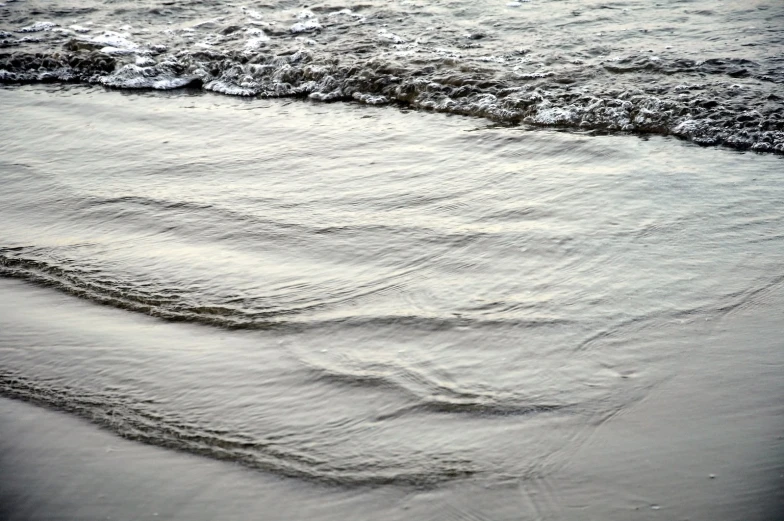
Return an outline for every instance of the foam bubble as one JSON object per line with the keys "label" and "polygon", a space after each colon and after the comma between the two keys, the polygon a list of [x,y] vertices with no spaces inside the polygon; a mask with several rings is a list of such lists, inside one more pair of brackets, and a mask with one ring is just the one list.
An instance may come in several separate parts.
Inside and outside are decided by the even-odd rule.
{"label": "foam bubble", "polygon": [[100,79],[100,83],[106,86],[129,89],[145,89],[170,90],[184,87],[192,82],[193,78],[179,76],[165,63],[155,67],[143,67],[133,64],[129,64],[124,66],[117,71]]}
{"label": "foam bubble", "polygon": [[232,83],[219,80],[215,80],[203,85],[206,90],[228,95],[241,96],[254,96],[258,92],[254,89],[242,87]]}
{"label": "foam bubble", "polygon": [[37,22],[31,25],[22,28],[18,30],[18,32],[25,33],[38,32],[51,30],[52,28],[56,27],[56,24],[46,21],[41,22]]}
{"label": "foam bubble", "polygon": [[148,67],[156,65],[156,61],[152,58],[148,56],[137,56],[135,60],[135,65],[142,67]]}
{"label": "foam bubble", "polygon": [[386,29],[382,29],[378,31],[379,39],[386,42],[390,42],[396,44],[401,44],[406,42],[405,39],[391,32]]}
{"label": "foam bubble", "polygon": [[261,34],[258,34],[248,40],[245,44],[244,49],[247,50],[255,50],[261,47],[263,47],[266,42],[270,41],[270,38],[261,32]]}
{"label": "foam bubble", "polygon": [[111,31],[104,31],[102,34],[94,37],[89,40],[91,43],[104,44],[107,48],[111,48],[120,51],[136,51],[141,47],[127,38],[127,35]]}
{"label": "foam bubble", "polygon": [[319,22],[317,18],[309,19],[304,21],[293,24],[290,29],[290,32],[296,34],[306,32],[311,32],[321,30],[323,27]]}
{"label": "foam bubble", "polygon": [[257,20],[261,20],[263,18],[262,14],[255,10],[246,8],[245,7],[241,7],[241,9],[245,15],[246,15],[250,18]]}

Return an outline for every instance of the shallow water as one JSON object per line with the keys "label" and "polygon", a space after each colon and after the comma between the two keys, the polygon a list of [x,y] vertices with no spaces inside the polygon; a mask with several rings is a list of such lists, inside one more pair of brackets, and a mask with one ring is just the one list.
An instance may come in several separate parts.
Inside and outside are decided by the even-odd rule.
{"label": "shallow water", "polygon": [[[237,463],[273,475],[343,488],[386,486],[433,490],[455,481],[492,488],[544,477],[561,467],[607,421],[629,411],[709,350],[736,316],[780,316],[784,258],[784,187],[779,156],[706,149],[665,138],[641,139],[485,126],[479,120],[374,107],[220,97],[197,92],[130,94],[91,87],[0,89],[0,107],[14,122],[3,126],[0,162],[0,274],[25,283],[5,281],[0,326],[0,393],[80,415],[129,439]],[[769,325],[758,333],[769,350],[780,345]],[[72,295],[63,302],[50,291],[32,290],[29,282]],[[74,297],[104,306],[63,305]]]}
{"label": "shallow water", "polygon": [[387,104],[490,118],[504,123],[674,135],[705,145],[722,144],[735,148],[784,153],[784,4],[777,0],[720,3],[712,0],[622,1],[487,0],[391,1],[370,0],[360,3],[330,0],[315,3],[287,0],[239,4],[219,2],[25,0],[0,2],[0,83],[81,82],[130,89],[173,89],[188,85],[226,94],[260,97],[308,97],[315,100]]}

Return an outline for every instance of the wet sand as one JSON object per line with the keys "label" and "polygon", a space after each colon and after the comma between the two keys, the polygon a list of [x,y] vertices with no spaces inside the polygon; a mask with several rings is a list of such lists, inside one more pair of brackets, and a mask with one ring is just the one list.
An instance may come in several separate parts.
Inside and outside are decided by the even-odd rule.
{"label": "wet sand", "polygon": [[[722,321],[715,343],[699,346],[698,355],[687,358],[676,375],[655,389],[642,401],[602,421],[587,441],[576,444],[565,465],[556,465],[537,476],[488,488],[467,482],[431,490],[379,487],[344,489],[271,476],[229,464],[128,441],[71,416],[13,400],[0,398],[0,520],[180,519],[184,520],[275,519],[660,519],[776,521],[784,516],[784,404],[781,400],[784,353],[777,320],[771,316],[760,317],[752,305]],[[49,294],[54,303],[68,301],[88,311],[97,307],[45,289],[35,289],[25,283],[8,281],[1,285],[7,303],[30,291]],[[782,295],[766,296],[767,309],[782,309]],[[678,341],[700,345],[699,335]]]}

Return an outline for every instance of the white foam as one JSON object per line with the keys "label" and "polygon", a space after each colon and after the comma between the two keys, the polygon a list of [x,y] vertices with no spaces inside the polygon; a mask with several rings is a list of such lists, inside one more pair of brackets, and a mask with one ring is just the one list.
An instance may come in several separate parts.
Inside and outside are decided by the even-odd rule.
{"label": "white foam", "polygon": [[132,49],[119,48],[111,46],[105,46],[100,49],[101,52],[105,54],[117,56],[133,54],[136,51]]}
{"label": "white foam", "polygon": [[576,120],[576,116],[574,112],[565,108],[555,107],[547,107],[539,110],[533,119],[535,123],[547,125],[565,124],[572,123]]}
{"label": "white foam", "polygon": [[127,38],[127,35],[111,31],[104,31],[104,33],[90,39],[91,42],[105,45],[112,48],[120,50],[131,51],[139,50],[140,46]]}
{"label": "white foam", "polygon": [[51,22],[46,21],[44,22],[37,22],[31,25],[21,28],[18,32],[26,33],[46,31],[50,30],[57,25]]}
{"label": "white foam", "polygon": [[257,93],[253,90],[248,88],[244,88],[234,84],[218,80],[216,80],[206,84],[204,87],[207,90],[228,95],[243,96],[252,96]]}
{"label": "white foam", "polygon": [[388,104],[389,100],[387,97],[380,95],[363,94],[357,92],[352,95],[353,98],[361,103],[372,105],[379,105]]}
{"label": "white foam", "polygon": [[383,41],[390,42],[396,44],[401,44],[406,42],[405,39],[391,32],[386,29],[382,29],[378,31],[379,38]]}
{"label": "white foam", "polygon": [[256,20],[260,20],[263,18],[262,14],[255,10],[246,8],[247,7],[240,7],[244,14],[245,14],[249,17]]}
{"label": "white foam", "polygon": [[366,21],[366,16],[356,13],[349,9],[341,9],[343,10],[336,11],[329,14],[328,16],[332,18],[342,16],[347,16],[353,18],[362,22]]}
{"label": "white foam", "polygon": [[520,79],[539,79],[552,76],[555,74],[551,71],[541,71],[528,73],[524,73],[515,71],[515,75]]}
{"label": "white foam", "polygon": [[245,50],[254,50],[259,48],[263,46],[266,42],[271,41],[269,37],[263,34],[249,39],[244,46]]}
{"label": "white foam", "polygon": [[298,22],[291,26],[290,32],[296,34],[306,32],[311,32],[321,30],[323,27],[316,18],[312,19],[309,19],[302,22]]}
{"label": "white foam", "polygon": [[477,60],[482,62],[495,63],[506,63],[507,59],[506,57],[500,56],[479,56],[481,57],[477,57]]}
{"label": "white foam", "polygon": [[345,97],[344,92],[339,88],[330,91],[325,93],[319,91],[311,93],[308,97],[313,100],[329,102],[332,101],[337,101]]}
{"label": "white foam", "polygon": [[129,64],[112,74],[99,79],[101,83],[107,86],[132,89],[140,89],[149,88],[159,90],[169,90],[182,87],[190,83],[192,79],[188,77],[178,77],[165,69],[160,69],[153,67],[143,67]]}
{"label": "white foam", "polygon": [[135,62],[136,65],[140,67],[149,67],[155,65],[156,65],[156,61],[150,57],[146,56],[137,56]]}

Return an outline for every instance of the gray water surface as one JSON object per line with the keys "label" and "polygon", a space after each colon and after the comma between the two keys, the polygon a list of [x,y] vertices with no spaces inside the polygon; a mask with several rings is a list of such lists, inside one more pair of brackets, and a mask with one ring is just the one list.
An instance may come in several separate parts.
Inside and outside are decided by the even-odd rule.
{"label": "gray water surface", "polygon": [[[684,368],[700,362],[737,316],[781,317],[780,295],[784,285],[784,187],[780,157],[702,148],[666,138],[604,137],[488,126],[475,119],[362,106],[218,97],[192,91],[166,95],[107,92],[97,87],[0,89],[0,110],[14,119],[0,128],[0,275],[23,282],[3,281],[0,345],[0,393],[76,414],[127,438],[238,464],[272,475],[340,488],[387,486],[435,490],[452,482],[500,487],[546,476],[561,467],[603,424],[648,399]],[[758,345],[781,346],[769,324]]]}

